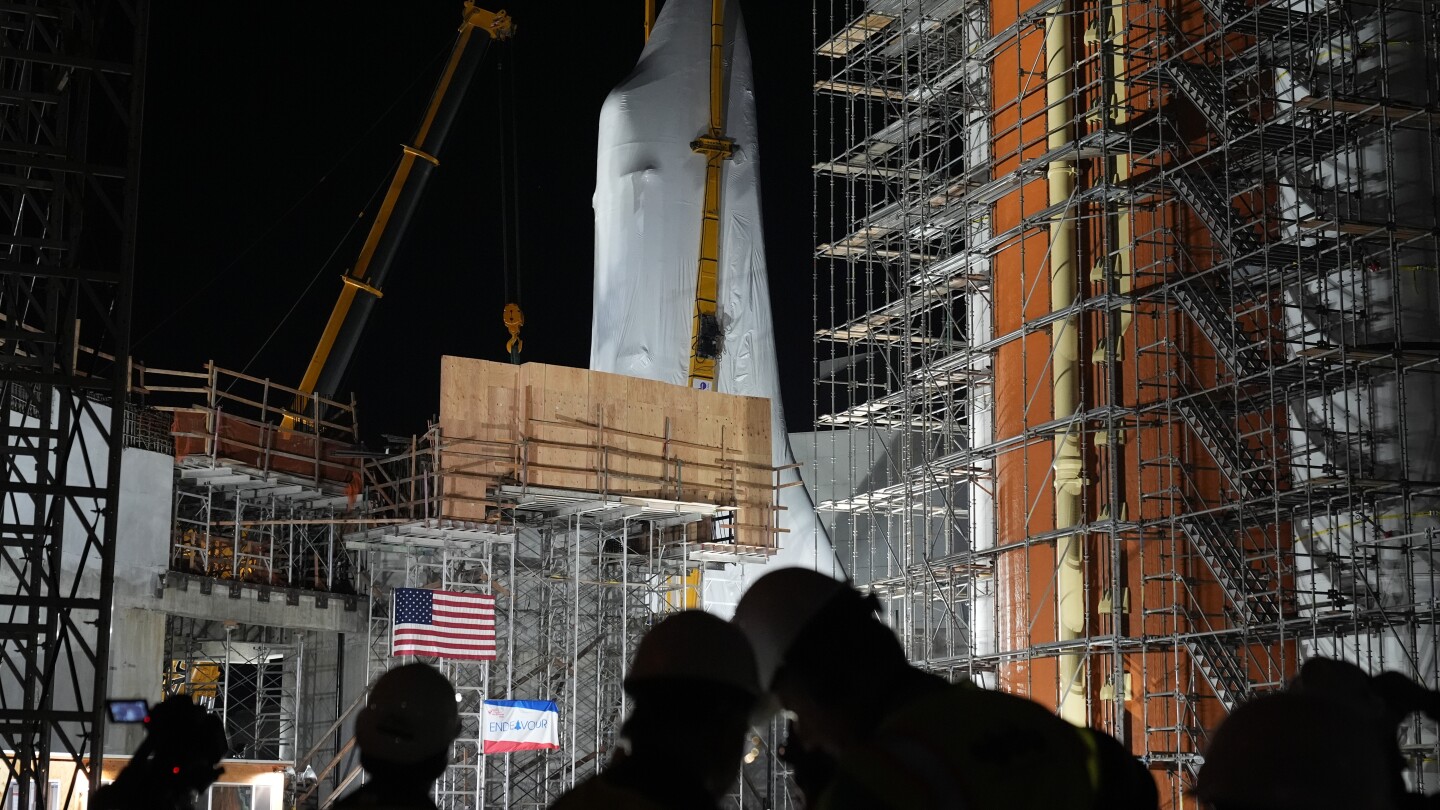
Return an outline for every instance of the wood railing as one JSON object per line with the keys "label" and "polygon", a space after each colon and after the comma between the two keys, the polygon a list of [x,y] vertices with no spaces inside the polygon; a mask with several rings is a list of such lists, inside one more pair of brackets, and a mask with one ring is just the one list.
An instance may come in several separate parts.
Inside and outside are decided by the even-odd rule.
{"label": "wood railing", "polygon": [[[359,442],[355,405],[304,393],[292,387],[207,363],[204,370],[199,372],[132,366],[131,395],[146,407],[171,414],[176,458],[208,457],[215,463],[226,461],[239,463],[267,473],[277,472],[340,486],[360,487],[360,461],[346,454]],[[296,430],[283,429],[280,425],[287,417],[295,421]],[[297,403],[304,403],[304,413],[297,409]]]}
{"label": "wood railing", "polygon": [[780,528],[776,525],[778,469],[726,457],[723,439],[720,447],[677,441],[664,436],[606,429],[602,423],[568,419],[554,421],[526,419],[527,431],[495,425],[484,427],[487,438],[445,436],[437,425],[387,458],[365,460],[366,491],[376,518],[496,523],[508,520],[498,489],[505,485],[611,498],[641,498],[661,503],[698,504],[733,512],[733,519],[723,522],[736,545],[757,549],[774,549]]}

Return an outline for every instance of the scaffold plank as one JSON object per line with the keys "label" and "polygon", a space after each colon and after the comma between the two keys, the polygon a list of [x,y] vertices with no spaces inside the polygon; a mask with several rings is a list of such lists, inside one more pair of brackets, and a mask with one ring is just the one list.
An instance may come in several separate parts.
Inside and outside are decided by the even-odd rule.
{"label": "scaffold plank", "polygon": [[1393,124],[1400,124],[1413,122],[1418,126],[1433,126],[1440,125],[1440,112],[1414,106],[1384,102],[1380,100],[1349,100],[1331,97],[1306,96],[1295,102],[1295,106],[1304,109],[1322,112],[1335,113],[1373,119],[1382,119]]}
{"label": "scaffold plank", "polygon": [[902,101],[905,97],[902,92],[878,85],[835,79],[817,81],[814,87],[817,91],[852,97],[863,96],[894,101]]}
{"label": "scaffold plank", "polygon": [[886,14],[870,13],[861,17],[847,26],[820,46],[816,52],[823,56],[838,57],[845,56],[871,39],[875,35],[889,26],[895,18]]}

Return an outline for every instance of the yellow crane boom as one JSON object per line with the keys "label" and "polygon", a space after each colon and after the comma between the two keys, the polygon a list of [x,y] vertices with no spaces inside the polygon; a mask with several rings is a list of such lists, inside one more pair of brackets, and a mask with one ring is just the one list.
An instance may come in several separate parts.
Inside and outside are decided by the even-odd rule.
{"label": "yellow crane boom", "polygon": [[[513,36],[514,23],[505,11],[492,12],[477,7],[469,0],[463,5],[461,26],[455,43],[412,143],[402,145],[402,156],[354,266],[342,278],[342,288],[298,387],[305,399],[316,393],[332,398],[353,355],[371,308],[381,296],[385,277],[430,173],[439,165],[437,155],[483,52],[472,44],[477,31],[483,44]],[[296,413],[305,413],[311,408],[304,401],[296,403]],[[288,430],[294,427],[295,417],[287,416],[281,425]]]}
{"label": "yellow crane boom", "polygon": [[712,0],[710,53],[709,126],[706,133],[690,144],[694,151],[705,156],[706,168],[692,338],[692,349],[689,373],[689,386],[710,391],[715,385],[717,363],[722,350],[722,329],[718,315],[718,280],[720,249],[720,208],[724,161],[732,157],[734,144],[724,133],[723,47],[724,43],[724,0]]}

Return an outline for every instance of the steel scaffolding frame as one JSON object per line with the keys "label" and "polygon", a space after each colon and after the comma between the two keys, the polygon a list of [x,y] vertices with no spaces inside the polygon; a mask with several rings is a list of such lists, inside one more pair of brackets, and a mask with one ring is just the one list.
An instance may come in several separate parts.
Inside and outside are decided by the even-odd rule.
{"label": "steel scaffolding frame", "polygon": [[163,689],[167,695],[186,694],[222,718],[230,746],[229,758],[252,760],[295,760],[299,746],[307,742],[300,738],[299,716],[301,700],[304,633],[290,629],[174,616],[166,616],[166,682]]}
{"label": "steel scaffolding frame", "polygon": [[[100,773],[111,592],[124,409],[104,407],[125,400],[138,157],[148,5],[145,1],[38,0],[7,5],[0,13],[0,188],[0,208],[7,225],[0,271],[0,399],[6,414],[0,422],[0,466],[3,470],[0,564],[6,586],[0,636],[4,691],[0,691],[0,745],[14,754],[6,758],[5,793],[17,784],[21,806],[47,802],[51,754],[86,763],[84,774],[95,788]],[[74,782],[59,787],[68,802]]]}
{"label": "steel scaffolding frame", "polygon": [[[166,450],[177,457],[170,570],[231,583],[232,590],[244,584],[258,586],[268,596],[271,589],[286,591],[290,599],[297,590],[354,595],[355,563],[343,546],[344,531],[369,520],[361,485],[361,462],[353,453],[358,433],[354,406],[311,395],[304,415],[294,412],[297,391],[282,385],[207,364],[203,371],[166,370],[134,364],[130,390],[138,401],[127,409],[128,440]],[[288,415],[301,420],[302,430],[283,430],[275,424]],[[165,443],[155,434],[159,423],[168,425]]]}
{"label": "steel scaffolding frame", "polygon": [[[131,364],[125,443],[174,456],[169,567],[160,587],[229,595],[229,599],[282,604],[290,611],[311,603],[317,611],[358,609],[356,558],[344,547],[343,532],[372,521],[360,481],[362,463],[353,453],[357,431],[354,406],[311,396],[298,414],[295,389],[207,364],[202,371],[176,371]],[[289,797],[299,800],[322,788],[334,789],[333,764],[346,750],[337,735],[348,714],[343,699],[345,633],[218,620],[232,611],[217,602],[208,608],[187,607],[205,615],[166,615],[166,694],[186,693],[222,716],[234,757],[284,763]],[[308,765],[333,762],[314,782],[303,776]],[[281,430],[276,423],[291,414],[301,422],[298,430]],[[272,622],[283,623],[285,614],[271,610]]]}
{"label": "steel scaffolding frame", "polygon": [[[1167,806],[1183,804],[1209,730],[1240,700],[1282,684],[1308,654],[1340,655],[1373,670],[1396,669],[1436,687],[1433,561],[1438,454],[1430,441],[1440,358],[1435,349],[1437,116],[1440,18],[1435,5],[1404,0],[1245,2],[875,0],[816,4],[816,311],[819,456],[830,435],[856,474],[886,468],[888,483],[824,504],[868,541],[847,549],[849,569],[873,581],[914,661],[1027,694],[1051,706],[1078,690],[1089,721],[1123,738],[1156,772]],[[1066,440],[1082,446],[1079,525],[1056,525],[1057,448]],[[1065,548],[1077,543],[1084,621],[1077,638],[1062,636],[1055,599]],[[1078,333],[1079,407],[1072,416],[1052,409],[1051,377],[1063,358],[1053,334]],[[1434,781],[1435,731],[1416,721],[1405,732],[1415,782]],[[1067,52],[1064,98],[1052,98],[1046,37],[1058,29]],[[1064,260],[1082,271],[1070,304],[1052,306],[1050,272]],[[1079,234],[1074,256],[1051,256],[1048,230],[1062,222]],[[1047,196],[1046,175],[1074,178],[1064,199]],[[1074,681],[1056,683],[1064,660],[1080,661]]]}
{"label": "steel scaffolding frame", "polygon": [[225,581],[288,589],[350,594],[354,592],[353,561],[343,548],[342,536],[345,526],[359,520],[349,497],[330,488],[275,475],[257,475],[237,464],[222,462],[215,466],[180,466],[175,492],[175,535],[171,550],[171,570]]}
{"label": "steel scaffolding frame", "polygon": [[[405,453],[367,465],[378,526],[346,536],[350,548],[361,554],[364,591],[371,599],[369,682],[402,660],[390,657],[390,596],[396,586],[486,591],[495,595],[497,660],[490,662],[440,662],[459,692],[463,728],[449,768],[435,790],[441,808],[546,806],[576,784],[597,773],[609,761],[628,705],[622,685],[626,667],[646,629],[668,612],[700,605],[699,571],[707,564],[751,559],[747,554],[717,550],[718,542],[696,542],[698,522],[733,520],[733,510],[675,501],[629,499],[607,494],[535,488],[499,482],[485,496],[496,505],[485,522],[444,518],[446,488],[437,435],[429,434]],[[561,712],[560,750],[482,755],[482,701],[486,698],[555,700]],[[774,778],[773,762],[756,759],[732,799],[734,807],[790,806],[786,786]],[[361,776],[357,765],[341,782],[337,795]]]}

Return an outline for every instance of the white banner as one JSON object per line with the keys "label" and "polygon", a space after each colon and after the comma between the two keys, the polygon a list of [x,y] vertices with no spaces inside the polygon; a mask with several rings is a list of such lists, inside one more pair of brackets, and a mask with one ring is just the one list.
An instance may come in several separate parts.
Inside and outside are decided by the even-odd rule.
{"label": "white banner", "polygon": [[558,705],[553,701],[502,700],[485,700],[483,704],[482,726],[483,732],[483,753],[488,754],[532,750],[559,749]]}

